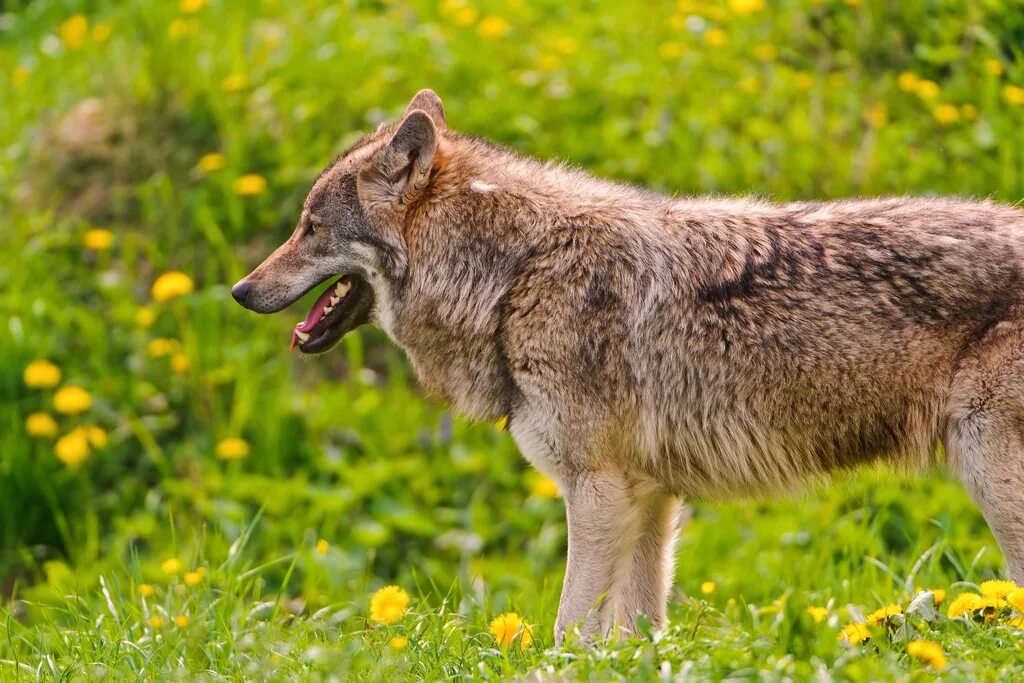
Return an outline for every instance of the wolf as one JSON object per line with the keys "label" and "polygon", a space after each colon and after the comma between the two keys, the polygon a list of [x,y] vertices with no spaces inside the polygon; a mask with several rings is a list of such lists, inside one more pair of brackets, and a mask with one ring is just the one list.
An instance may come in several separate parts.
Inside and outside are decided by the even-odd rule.
{"label": "wolf", "polygon": [[443,104],[434,91],[417,92],[400,119],[362,138],[327,167],[312,185],[292,236],[231,290],[238,303],[261,314],[280,311],[326,280],[331,282],[293,333],[292,344],[304,353],[322,353],[360,324],[375,322],[405,351],[422,386],[476,420],[508,419],[508,429],[527,460],[558,483],[567,510],[568,558],[555,629],[558,644],[573,627],[584,640],[631,631],[642,613],[656,627],[664,626],[682,501],[784,491],[799,483],[875,460],[902,467],[925,466],[944,455],[991,526],[1015,581],[1024,581],[1024,211],[989,201],[906,197],[778,204],[751,198],[676,198],[601,179],[562,164],[540,161],[448,128]]}

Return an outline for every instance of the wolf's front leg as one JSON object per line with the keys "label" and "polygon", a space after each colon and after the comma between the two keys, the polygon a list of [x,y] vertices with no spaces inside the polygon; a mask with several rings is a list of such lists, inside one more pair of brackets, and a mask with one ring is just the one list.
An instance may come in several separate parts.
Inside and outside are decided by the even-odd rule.
{"label": "wolf's front leg", "polygon": [[561,482],[566,505],[568,525],[568,556],[564,583],[555,628],[555,642],[561,645],[569,629],[578,626],[584,643],[592,640],[607,630],[614,614],[610,601],[628,572],[629,552],[639,516],[630,495],[628,483],[622,474],[611,472],[580,472]]}

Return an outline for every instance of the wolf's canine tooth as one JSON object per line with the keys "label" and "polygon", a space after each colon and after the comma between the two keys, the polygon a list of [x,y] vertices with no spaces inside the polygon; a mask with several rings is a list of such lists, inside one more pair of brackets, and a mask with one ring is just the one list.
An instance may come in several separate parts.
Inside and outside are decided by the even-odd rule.
{"label": "wolf's canine tooth", "polygon": [[294,332],[302,344],[309,340],[309,334],[298,330]]}
{"label": "wolf's canine tooth", "polygon": [[332,307],[336,305],[340,300],[340,297],[335,296],[331,296],[329,300],[330,304]]}

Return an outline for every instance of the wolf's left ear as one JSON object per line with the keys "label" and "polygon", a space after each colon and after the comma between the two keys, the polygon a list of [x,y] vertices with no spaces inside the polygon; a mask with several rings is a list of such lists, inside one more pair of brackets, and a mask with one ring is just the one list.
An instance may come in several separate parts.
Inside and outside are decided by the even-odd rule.
{"label": "wolf's left ear", "polygon": [[432,89],[421,89],[413,98],[407,107],[404,116],[409,114],[417,109],[426,112],[434,122],[437,129],[444,131],[447,127],[443,103],[437,94]]}
{"label": "wolf's left ear", "polygon": [[423,190],[429,177],[437,147],[437,132],[433,118],[423,110],[416,109],[406,115],[389,142],[380,149],[367,168],[359,176],[359,190],[366,200],[379,202],[383,201],[400,204],[408,204]]}

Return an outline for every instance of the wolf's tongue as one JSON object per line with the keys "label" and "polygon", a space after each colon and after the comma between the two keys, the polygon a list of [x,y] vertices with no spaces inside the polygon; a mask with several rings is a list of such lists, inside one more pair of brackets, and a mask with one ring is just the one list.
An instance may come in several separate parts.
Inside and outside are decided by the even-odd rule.
{"label": "wolf's tongue", "polygon": [[308,334],[324,316],[324,309],[330,306],[330,300],[332,296],[336,296],[335,291],[335,285],[332,285],[323,292],[313,305],[304,321],[294,327],[291,342],[290,349],[294,349],[296,345],[300,343],[299,333]]}

